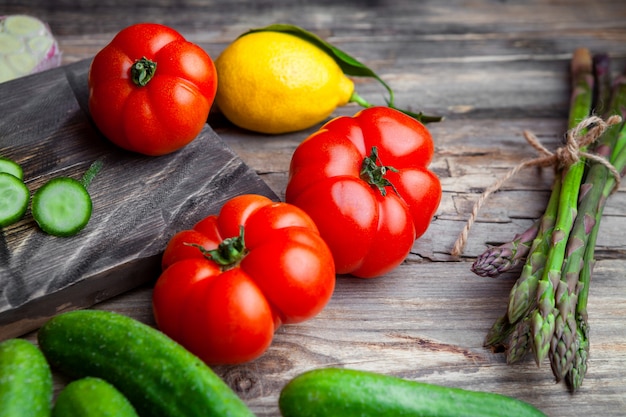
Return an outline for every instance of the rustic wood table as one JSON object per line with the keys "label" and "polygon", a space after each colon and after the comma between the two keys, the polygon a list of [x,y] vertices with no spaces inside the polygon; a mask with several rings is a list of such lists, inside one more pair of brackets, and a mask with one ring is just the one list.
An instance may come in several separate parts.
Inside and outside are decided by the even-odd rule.
{"label": "rustic wood table", "polygon": [[[247,29],[280,22],[296,24],[320,35],[370,66],[395,90],[398,106],[446,116],[442,123],[429,125],[437,147],[432,169],[442,178],[443,200],[429,230],[414,246],[406,262],[384,277],[372,280],[338,276],[336,291],[327,308],[313,320],[280,328],[268,352],[252,363],[214,368],[259,416],[278,416],[278,392],[289,379],[308,369],[335,366],[375,371],[419,381],[506,394],[530,402],[550,416],[626,416],[626,232],[626,184],[610,198],[604,213],[588,307],[591,330],[591,354],[588,373],[581,389],[572,395],[563,383],[555,384],[548,362],[539,367],[530,359],[509,367],[502,354],[483,348],[483,340],[493,321],[503,313],[515,273],[495,279],[476,276],[469,269],[474,259],[489,245],[507,241],[539,217],[547,201],[552,181],[552,170],[526,169],[505,184],[483,207],[460,259],[451,257],[451,248],[480,193],[520,161],[536,155],[521,135],[524,129],[532,130],[547,147],[557,147],[566,128],[569,94],[569,59],[577,46],[611,54],[615,72],[626,70],[626,2],[611,0],[584,0],[510,2],[491,0],[466,1],[357,0],[339,1],[236,0],[190,1],[72,1],[52,0],[24,1],[1,0],[0,14],[28,13],[49,22],[63,52],[63,65],[93,57],[122,27],[145,20],[172,26],[216,58],[227,44]],[[283,198],[291,154],[300,141],[317,129],[274,137],[245,132],[216,117],[210,126],[236,154],[260,176],[279,197]],[[126,314],[153,325],[150,283],[94,306]],[[384,91],[371,79],[355,79],[359,94],[383,105]],[[358,108],[352,105],[337,109],[334,115],[352,115]],[[66,382],[61,375],[55,375],[57,390]],[[34,331],[24,336],[35,341]]]}

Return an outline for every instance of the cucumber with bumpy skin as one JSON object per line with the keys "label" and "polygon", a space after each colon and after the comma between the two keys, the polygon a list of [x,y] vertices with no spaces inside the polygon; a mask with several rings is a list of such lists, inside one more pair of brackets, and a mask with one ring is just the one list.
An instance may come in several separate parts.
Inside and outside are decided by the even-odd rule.
{"label": "cucumber with bumpy skin", "polygon": [[529,404],[513,398],[499,394],[467,390],[417,382],[376,373],[348,369],[328,368],[305,372],[291,380],[281,391],[279,405],[282,417],[324,417],[328,416],[357,417],[381,416],[460,417],[464,416],[481,417],[511,416],[520,417],[546,417],[546,415]]}
{"label": "cucumber with bumpy skin", "polygon": [[140,416],[190,417],[195,416],[253,417],[254,415],[240,398],[205,363],[161,332],[136,320],[121,314],[102,310],[78,310],[57,315],[44,324],[38,333],[38,344],[52,367],[76,378],[89,376],[101,378],[112,384],[129,400]]}
{"label": "cucumber with bumpy skin", "polygon": [[85,377],[71,382],[60,392],[56,399],[52,412],[52,417],[138,417],[137,413],[130,402],[114,386],[102,379],[93,377]]}
{"label": "cucumber with bumpy skin", "polygon": [[32,343],[24,339],[7,339],[0,344],[0,417],[49,417],[51,412],[51,405],[53,390],[51,370],[42,352]]}

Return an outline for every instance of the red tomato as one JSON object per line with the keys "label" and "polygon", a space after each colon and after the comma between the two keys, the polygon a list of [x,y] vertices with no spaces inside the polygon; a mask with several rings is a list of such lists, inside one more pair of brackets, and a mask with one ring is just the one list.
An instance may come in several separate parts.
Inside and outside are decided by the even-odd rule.
{"label": "red tomato", "polygon": [[205,124],[216,93],[217,76],[213,61],[200,47],[187,41],[175,30],[159,24],[143,23],[129,26],[118,33],[111,42],[94,57],[89,72],[88,81],[90,89],[89,102],[90,113],[97,127],[110,141],[127,150],[153,156],[167,154],[182,148],[196,138]]}
{"label": "red tomato", "polygon": [[274,202],[260,195],[241,195],[226,202],[218,215],[209,216],[196,224],[193,229],[180,231],[170,239],[163,255],[162,263],[163,271],[154,287],[153,308],[155,319],[160,329],[209,364],[234,364],[251,360],[261,355],[270,345],[274,333],[282,324],[302,322],[318,314],[328,302],[334,290],[335,272],[332,255],[309,216],[300,209],[287,203]]}
{"label": "red tomato", "polygon": [[434,146],[431,135],[424,125],[399,111],[386,107],[373,107],[361,111],[353,117],[339,117],[330,121],[300,144],[295,151],[291,161],[289,179],[286,191],[286,202],[298,206],[310,215],[333,254],[337,273],[367,278],[383,275],[399,265],[409,253],[415,240],[426,231],[440,203],[442,191],[438,177],[427,168],[433,156]]}

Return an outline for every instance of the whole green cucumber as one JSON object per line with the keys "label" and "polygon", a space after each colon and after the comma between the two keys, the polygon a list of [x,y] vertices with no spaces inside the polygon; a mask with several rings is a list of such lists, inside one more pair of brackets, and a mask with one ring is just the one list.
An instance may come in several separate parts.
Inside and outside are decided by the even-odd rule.
{"label": "whole green cucumber", "polygon": [[279,399],[279,407],[283,417],[326,417],[330,416],[353,417],[383,416],[388,417],[402,416],[437,417],[460,417],[464,416],[481,417],[509,416],[522,417],[547,417],[543,413],[529,404],[513,398],[493,393],[473,391],[417,382],[376,373],[348,369],[326,368],[306,372],[295,377],[282,389]]}
{"label": "whole green cucumber", "polygon": [[42,352],[32,343],[24,339],[14,338],[0,343],[0,417],[48,417],[51,413],[51,404],[53,393],[53,386],[51,370]]}
{"label": "whole green cucumber", "polygon": [[38,332],[39,345],[50,365],[71,376],[78,378],[89,376],[102,378],[116,387],[131,403],[140,416],[163,417],[219,416],[250,417],[255,416],[231,388],[202,361],[161,332],[145,324],[122,314],[100,310],[77,310],[58,315],[46,322]]}
{"label": "whole green cucumber", "polygon": [[138,417],[137,413],[130,402],[114,386],[102,379],[93,377],[85,377],[73,381],[63,388],[57,397],[52,410],[52,417]]}

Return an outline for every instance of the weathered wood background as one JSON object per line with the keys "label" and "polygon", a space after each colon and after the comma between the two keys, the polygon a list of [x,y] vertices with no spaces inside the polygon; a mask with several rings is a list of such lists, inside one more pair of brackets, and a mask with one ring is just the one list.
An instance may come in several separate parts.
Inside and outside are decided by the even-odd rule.
{"label": "weathered wood background", "polygon": [[[82,1],[44,0],[29,2],[6,0],[0,6],[0,13],[30,13],[48,21],[59,41],[65,64],[91,57],[123,27],[141,21],[161,22],[175,28],[215,57],[232,39],[249,28],[280,22],[293,23],[312,30],[373,68],[395,89],[397,105],[447,116],[443,123],[430,125],[437,147],[432,167],[442,180],[445,195],[431,228],[415,245],[407,261],[387,276],[369,281],[339,276],[336,292],[327,308],[313,321],[280,328],[268,353],[250,364],[214,368],[260,416],[278,416],[277,395],[286,381],[304,370],[331,365],[378,371],[415,380],[508,394],[534,404],[551,417],[582,415],[626,416],[626,237],[623,231],[626,202],[625,185],[607,203],[597,250],[598,260],[590,293],[591,357],[587,376],[581,390],[572,396],[563,384],[555,384],[548,363],[538,368],[531,359],[515,366],[506,366],[503,356],[484,349],[481,344],[488,328],[503,311],[514,274],[497,279],[476,277],[469,270],[472,260],[490,244],[502,243],[529,225],[545,207],[552,178],[550,170],[525,170],[485,204],[460,261],[450,258],[450,250],[480,192],[523,159],[536,156],[521,136],[524,129],[532,130],[549,147],[557,147],[566,127],[569,92],[568,64],[573,50],[582,46],[612,55],[615,72],[626,70],[626,2],[609,0],[556,2],[545,0],[514,2],[481,0],[469,1],[225,1]],[[210,124],[231,149],[259,174],[277,195],[283,197],[290,155],[301,139],[315,130],[280,136],[256,135],[236,129],[216,116]],[[148,285],[97,305],[153,324]],[[384,103],[384,90],[371,79],[356,79],[358,92],[372,101]],[[356,106],[339,108],[335,115],[355,113]],[[58,388],[64,379],[57,375]]]}

